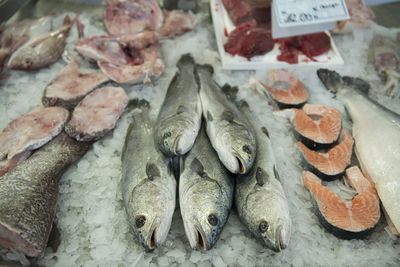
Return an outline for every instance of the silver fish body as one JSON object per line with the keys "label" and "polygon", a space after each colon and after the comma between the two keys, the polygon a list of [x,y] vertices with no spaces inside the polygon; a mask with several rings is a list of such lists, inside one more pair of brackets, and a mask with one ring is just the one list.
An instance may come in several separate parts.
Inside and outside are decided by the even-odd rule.
{"label": "silver fish body", "polygon": [[192,248],[195,249],[208,250],[212,248],[217,241],[222,230],[228,218],[230,210],[232,205],[234,185],[231,175],[220,162],[208,139],[204,129],[201,129],[194,145],[181,166],[181,174],[179,180],[179,194],[180,208],[186,235]]}
{"label": "silver fish body", "polygon": [[63,132],[43,147],[38,150],[31,156],[20,164],[13,170],[0,177],[0,246],[18,250],[29,256],[38,256],[43,255],[49,236],[55,213],[58,195],[58,182],[61,176],[68,166],[83,156],[91,146],[91,143],[85,142],[79,142],[71,138]]}
{"label": "silver fish body", "polygon": [[364,81],[360,79],[348,77],[341,77],[338,73],[324,69],[320,69],[317,74],[321,80],[328,89],[336,93],[336,98],[343,102],[349,115],[353,123],[352,133],[355,141],[355,151],[363,172],[365,176],[374,182],[377,191],[387,215],[387,221],[394,224],[396,234],[400,233],[400,132],[400,116],[372,100],[358,89],[368,89],[369,85]]}
{"label": "silver fish body", "polygon": [[146,250],[153,250],[164,242],[170,229],[173,213],[175,208],[176,192],[176,182],[166,160],[163,155],[155,146],[153,136],[153,124],[148,115],[148,102],[140,101],[138,105],[141,107],[132,110],[132,116],[133,120],[127,132],[125,143],[122,155],[122,194],[128,221],[134,234]]}
{"label": "silver fish body", "polygon": [[66,40],[68,36],[70,29],[77,18],[76,18],[71,22],[67,23],[60,28],[54,31],[47,33],[41,35],[33,39],[26,43],[21,47],[13,53],[8,63],[8,68],[10,69],[30,71],[40,69],[48,66],[52,64],[58,60],[61,56],[64,50],[66,44]]}
{"label": "silver fish body", "polygon": [[195,67],[193,58],[188,54],[182,56],[177,65],[179,69],[169,86],[155,125],[155,142],[160,150],[167,156],[180,156],[186,154],[192,147],[200,128],[202,112],[200,99],[198,93],[198,85],[195,78],[194,69]]}
{"label": "silver fish body", "polygon": [[274,156],[267,128],[256,123],[252,118],[252,114],[246,102],[240,103],[240,109],[247,117],[254,128],[255,135],[257,140],[257,154],[253,167],[250,172],[242,176],[237,177],[235,193],[235,205],[240,219],[255,237],[262,241],[267,247],[275,251],[280,251],[287,247],[290,239],[291,223],[287,199],[279,179]]}
{"label": "silver fish body", "polygon": [[220,87],[212,78],[212,72],[211,67],[201,66],[197,66],[196,68],[200,86],[199,92],[202,105],[203,116],[205,119],[207,127],[207,134],[213,147],[217,153],[219,158],[224,165],[230,172],[243,174],[248,172],[252,167],[256,153],[256,141],[253,130],[246,120],[234,104],[230,102],[222,92]]}

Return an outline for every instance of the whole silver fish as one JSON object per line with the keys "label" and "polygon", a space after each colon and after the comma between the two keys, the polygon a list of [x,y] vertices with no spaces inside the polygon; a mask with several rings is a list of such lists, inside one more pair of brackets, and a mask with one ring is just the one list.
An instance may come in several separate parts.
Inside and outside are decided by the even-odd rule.
{"label": "whole silver fish", "polygon": [[367,97],[362,91],[366,92],[369,88],[369,84],[360,79],[348,77],[342,77],[336,72],[325,69],[320,69],[316,72],[321,80],[328,89],[336,94],[337,99],[343,102],[349,115],[353,123],[352,133],[355,141],[355,152],[359,161],[363,172],[365,176],[375,183],[375,187],[383,205],[389,225],[395,228],[389,229],[398,236],[400,232],[400,116]]}
{"label": "whole silver fish", "polygon": [[181,167],[181,174],[179,180],[179,194],[180,208],[186,235],[192,248],[195,249],[208,250],[212,248],[218,239],[221,232],[227,220],[232,205],[233,197],[234,184],[229,172],[224,167],[219,160],[208,139],[204,127],[200,131],[195,143]]}
{"label": "whole silver fish", "polygon": [[64,25],[60,28],[54,31],[44,34],[32,39],[14,52],[8,63],[8,68],[10,69],[30,71],[46,67],[57,61],[61,56],[64,50],[70,29],[79,16],[76,16],[71,22],[68,16],[64,21]]}
{"label": "whole silver fish", "polygon": [[160,150],[167,156],[180,156],[186,154],[192,148],[201,125],[201,104],[198,92],[198,85],[196,81],[194,72],[195,64],[191,54],[186,54],[181,57],[177,64],[179,70],[171,82],[160,110],[155,126],[155,142]]}
{"label": "whole silver fish", "polygon": [[47,144],[38,150],[30,157],[18,165],[17,167],[0,178],[0,246],[18,250],[29,256],[38,256],[43,255],[49,236],[56,208],[58,193],[58,183],[61,176],[68,166],[83,156],[91,146],[91,143],[85,142],[79,142],[71,138],[66,133],[62,133]]}
{"label": "whole silver fish", "polygon": [[240,104],[240,109],[247,117],[254,128],[258,146],[256,158],[252,168],[250,172],[236,179],[237,183],[235,191],[235,205],[240,219],[255,237],[262,241],[267,247],[275,251],[280,251],[288,246],[290,238],[291,226],[291,222],[287,200],[279,179],[274,156],[267,128],[256,123],[247,103],[243,101]]}
{"label": "whole silver fish", "polygon": [[251,168],[256,154],[256,141],[253,130],[246,120],[234,104],[229,101],[222,92],[220,87],[212,78],[212,68],[209,66],[198,66],[196,68],[200,86],[199,92],[202,105],[203,115],[206,121],[207,129],[207,134],[213,147],[216,151],[220,160],[230,172],[243,174],[248,172]]}
{"label": "whole silver fish", "polygon": [[175,208],[176,192],[176,182],[171,169],[163,155],[155,146],[153,135],[153,124],[149,117],[148,111],[149,105],[146,101],[141,100],[136,103],[136,108],[132,112],[132,116],[133,120],[128,129],[122,155],[122,193],[126,212],[131,228],[141,244],[148,250],[153,250],[164,242],[170,229],[173,213]]}

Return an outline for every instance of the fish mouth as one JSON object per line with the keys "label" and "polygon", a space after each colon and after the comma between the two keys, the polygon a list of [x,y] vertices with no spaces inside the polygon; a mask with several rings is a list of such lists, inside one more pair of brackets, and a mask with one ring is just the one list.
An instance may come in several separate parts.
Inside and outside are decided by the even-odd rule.
{"label": "fish mouth", "polygon": [[153,226],[152,227],[148,237],[146,240],[146,242],[145,246],[147,251],[153,251],[158,245],[158,243],[156,241],[156,234],[157,228],[155,223],[154,223],[155,225]]}
{"label": "fish mouth", "polygon": [[175,139],[173,146],[174,152],[177,155],[181,155],[181,151],[182,152],[180,148],[179,148],[181,137],[181,135],[178,135]]}
{"label": "fish mouth", "polygon": [[205,251],[207,250],[207,246],[205,236],[203,231],[199,227],[195,226],[194,226],[195,234],[197,242],[196,243],[196,248]]}
{"label": "fish mouth", "polygon": [[283,239],[282,233],[283,235],[283,228],[281,224],[277,229],[276,231],[276,235],[275,248],[276,252],[279,252],[283,250],[287,247],[287,245]]}
{"label": "fish mouth", "polygon": [[238,170],[239,174],[245,174],[246,172],[246,170],[245,165],[243,161],[239,156],[235,156],[238,166]]}

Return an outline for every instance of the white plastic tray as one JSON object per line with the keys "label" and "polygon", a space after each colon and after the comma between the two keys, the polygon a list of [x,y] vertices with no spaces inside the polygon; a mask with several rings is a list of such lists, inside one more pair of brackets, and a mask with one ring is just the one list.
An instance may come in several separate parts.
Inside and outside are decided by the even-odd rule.
{"label": "white plastic tray", "polygon": [[337,65],[343,65],[344,62],[335,45],[329,33],[327,32],[331,40],[331,50],[324,54],[313,58],[317,61],[314,61],[303,55],[299,55],[297,64],[291,64],[282,61],[278,61],[277,57],[280,53],[279,44],[275,44],[274,49],[264,55],[254,57],[249,60],[240,56],[231,56],[229,53],[225,52],[223,45],[227,40],[227,36],[225,36],[225,32],[229,34],[235,27],[231,21],[222,3],[222,0],[210,0],[210,6],[218,48],[222,63],[223,69],[243,70],[258,69],[266,67],[277,67],[281,68],[283,67],[287,68],[299,66],[315,66],[319,67]]}

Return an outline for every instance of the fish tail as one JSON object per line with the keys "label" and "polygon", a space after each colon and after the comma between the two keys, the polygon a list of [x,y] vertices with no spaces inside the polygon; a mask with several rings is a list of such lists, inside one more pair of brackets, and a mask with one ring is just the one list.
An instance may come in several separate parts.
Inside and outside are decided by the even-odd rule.
{"label": "fish tail", "polygon": [[194,59],[190,53],[189,53],[182,55],[180,59],[178,60],[177,65],[178,68],[183,68],[188,66],[186,65],[193,65],[195,64],[195,60]]}
{"label": "fish tail", "polygon": [[133,98],[135,99],[131,99],[128,104],[128,110],[130,111],[136,109],[149,110],[150,108],[150,104],[147,100],[143,99]]}
{"label": "fish tail", "polygon": [[224,84],[221,88],[222,91],[230,101],[235,102],[236,100],[237,95],[238,91],[238,87],[236,86],[232,86],[228,84]]}

